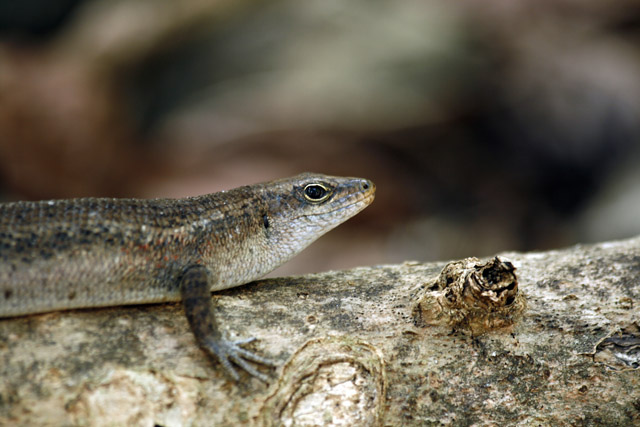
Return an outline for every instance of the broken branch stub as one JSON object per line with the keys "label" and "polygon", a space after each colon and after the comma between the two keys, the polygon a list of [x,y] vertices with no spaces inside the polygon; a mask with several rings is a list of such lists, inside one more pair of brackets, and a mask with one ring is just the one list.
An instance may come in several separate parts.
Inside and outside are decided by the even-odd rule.
{"label": "broken branch stub", "polygon": [[526,306],[524,295],[519,291],[515,267],[508,261],[496,257],[485,263],[476,258],[468,258],[447,264],[435,281],[418,295],[418,301],[413,311],[415,323],[419,326],[450,326],[462,332],[476,336],[493,329],[509,327],[515,323]]}

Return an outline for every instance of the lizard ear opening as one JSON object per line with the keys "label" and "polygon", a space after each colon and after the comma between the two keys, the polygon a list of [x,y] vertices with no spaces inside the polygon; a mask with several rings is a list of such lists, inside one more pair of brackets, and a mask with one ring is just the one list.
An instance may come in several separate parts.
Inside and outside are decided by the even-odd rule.
{"label": "lizard ear opening", "polygon": [[322,202],[328,198],[331,194],[331,190],[324,185],[319,183],[312,183],[305,186],[303,193],[306,200],[313,203],[318,203]]}

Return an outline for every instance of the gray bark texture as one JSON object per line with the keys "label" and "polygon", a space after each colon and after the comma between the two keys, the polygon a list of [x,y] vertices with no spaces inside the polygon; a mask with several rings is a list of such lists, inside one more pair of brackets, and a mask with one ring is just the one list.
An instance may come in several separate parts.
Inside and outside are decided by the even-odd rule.
{"label": "gray bark texture", "polygon": [[179,304],[172,304],[77,310],[0,320],[0,425],[139,425],[146,426],[217,425],[300,426],[323,425],[608,425],[617,426],[640,425],[640,238],[539,253],[505,253],[491,259],[468,259],[450,263],[419,263],[366,267],[294,278],[268,279],[212,295],[218,319],[229,337],[258,337],[248,347],[280,363],[277,369],[260,368],[272,378],[267,385],[244,374],[240,383],[234,382],[198,348]]}

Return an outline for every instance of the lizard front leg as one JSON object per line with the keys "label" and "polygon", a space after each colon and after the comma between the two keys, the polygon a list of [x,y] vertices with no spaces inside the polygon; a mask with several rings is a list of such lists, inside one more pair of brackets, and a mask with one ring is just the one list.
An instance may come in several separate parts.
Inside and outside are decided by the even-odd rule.
{"label": "lizard front leg", "polygon": [[232,364],[232,362],[252,375],[265,382],[267,381],[267,376],[259,372],[246,361],[249,361],[270,366],[276,366],[275,362],[255,354],[239,346],[254,341],[255,337],[237,341],[229,341],[223,338],[218,328],[212,308],[210,291],[213,278],[213,273],[202,265],[192,265],[186,269],[180,281],[180,286],[185,313],[191,328],[200,346],[208,353],[214,356],[221,363],[224,368],[235,380],[239,380],[239,376]]}

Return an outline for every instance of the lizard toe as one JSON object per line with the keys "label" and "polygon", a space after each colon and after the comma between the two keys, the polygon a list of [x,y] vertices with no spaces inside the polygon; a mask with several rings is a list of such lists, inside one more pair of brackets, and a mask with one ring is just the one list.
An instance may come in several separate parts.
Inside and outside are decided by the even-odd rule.
{"label": "lizard toe", "polygon": [[208,342],[205,348],[219,360],[223,367],[236,381],[240,378],[234,366],[234,364],[253,376],[264,382],[268,382],[268,377],[260,372],[247,362],[248,361],[272,367],[277,366],[275,361],[258,355],[239,346],[255,340],[255,338],[245,339],[246,340],[232,341],[222,340],[214,342]]}

